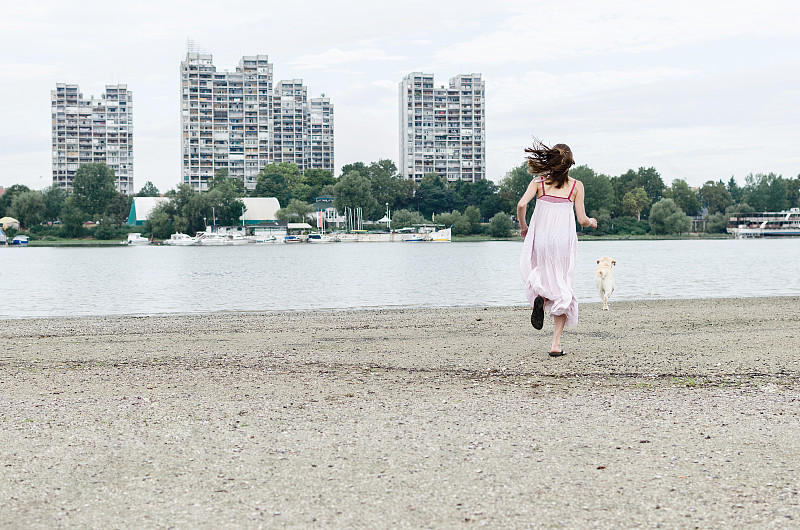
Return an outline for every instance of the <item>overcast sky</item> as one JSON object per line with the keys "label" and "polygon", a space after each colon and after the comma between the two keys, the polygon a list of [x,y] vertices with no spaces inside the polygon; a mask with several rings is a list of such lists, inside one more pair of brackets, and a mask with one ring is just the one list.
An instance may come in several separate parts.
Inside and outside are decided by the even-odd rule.
{"label": "overcast sky", "polygon": [[51,184],[50,92],[58,82],[77,83],[85,97],[100,95],[106,84],[126,83],[133,92],[135,181],[137,191],[149,179],[163,192],[178,185],[180,177],[179,66],[190,38],[211,55],[218,70],[233,70],[242,55],[267,54],[274,65],[275,80],[303,78],[311,96],[329,95],[335,106],[335,157],[337,169],[351,161],[398,160],[398,82],[412,70],[435,74],[437,85],[460,73],[481,73],[486,81],[487,177],[496,182],[522,161],[523,149],[534,135],[549,143],[563,142],[571,145],[577,161],[611,177],[641,166],[655,166],[667,184],[680,177],[693,186],[733,176],[742,184],[746,174],[772,171],[792,178],[800,174],[800,3],[793,0],[648,2],[640,0],[538,1],[409,0],[371,5],[361,1],[248,1],[72,2],[31,0],[27,2],[2,2],[0,17],[0,187],[20,183],[39,189]]}

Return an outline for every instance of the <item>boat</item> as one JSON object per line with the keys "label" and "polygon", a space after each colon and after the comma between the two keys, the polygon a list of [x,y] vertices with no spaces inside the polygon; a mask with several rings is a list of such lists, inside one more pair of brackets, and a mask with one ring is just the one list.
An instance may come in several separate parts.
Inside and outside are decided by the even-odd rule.
{"label": "boat", "polygon": [[150,239],[142,237],[141,233],[129,233],[125,244],[138,246],[143,245],[150,245]]}
{"label": "boat", "polygon": [[195,238],[183,233],[175,233],[171,235],[170,240],[165,240],[164,243],[166,245],[181,246],[195,245],[197,241]]}
{"label": "boat", "polygon": [[255,244],[268,244],[275,243],[279,242],[278,238],[273,235],[254,235],[252,236],[247,236],[250,241]]}
{"label": "boat", "polygon": [[209,233],[200,231],[196,235],[196,243],[200,245],[207,246],[220,246],[225,244],[225,238],[218,234]]}
{"label": "boat", "polygon": [[307,242],[312,243],[322,243],[339,242],[338,236],[321,233],[315,232],[310,234],[309,232]]}
{"label": "boat", "polygon": [[252,240],[244,236],[238,234],[234,235],[230,234],[223,236],[224,240],[224,245],[243,245],[252,243]]}
{"label": "boat", "polygon": [[288,235],[284,237],[284,242],[287,243],[298,243],[303,241],[300,237],[301,236],[294,235]]}
{"label": "boat", "polygon": [[788,237],[800,237],[800,208],[796,207],[780,212],[759,212],[733,215],[728,219],[727,232],[738,238]]}
{"label": "boat", "polygon": [[29,242],[29,237],[25,235],[17,235],[12,239],[11,244],[13,246],[28,246]]}

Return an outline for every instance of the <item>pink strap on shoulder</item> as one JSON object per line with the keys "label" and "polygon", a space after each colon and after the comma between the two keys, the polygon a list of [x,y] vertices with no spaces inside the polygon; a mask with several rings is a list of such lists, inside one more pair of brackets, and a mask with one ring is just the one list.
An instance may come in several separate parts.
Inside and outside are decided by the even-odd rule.
{"label": "pink strap on shoulder", "polygon": [[575,179],[573,179],[573,185],[567,198],[571,200],[571,197],[574,190],[575,186],[577,182],[577,180]]}
{"label": "pink strap on shoulder", "polygon": [[545,196],[546,195],[545,190],[544,183],[544,179],[543,177],[540,181],[542,188],[542,192],[541,196]]}

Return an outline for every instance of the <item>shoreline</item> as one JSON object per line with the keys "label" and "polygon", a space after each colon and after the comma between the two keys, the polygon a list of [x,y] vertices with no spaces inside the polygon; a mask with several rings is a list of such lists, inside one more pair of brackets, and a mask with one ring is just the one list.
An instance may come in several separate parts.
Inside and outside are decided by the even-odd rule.
{"label": "shoreline", "polygon": [[[398,311],[421,310],[426,311],[470,309],[517,310],[531,310],[527,303],[521,303],[517,305],[500,305],[496,306],[478,305],[424,306],[417,305],[399,306],[348,307],[341,308],[327,307],[293,309],[253,310],[230,310],[195,312],[155,313],[126,313],[99,315],[61,315],[27,316],[16,317],[0,315],[0,322],[8,322],[29,320],[34,321],[56,319],[115,319],[138,318],[164,318],[239,315],[248,315],[252,316],[312,313],[364,312],[369,313],[377,311]],[[681,298],[664,298],[611,299],[610,303],[667,302],[699,302],[735,300],[765,300],[774,299],[781,300],[789,298],[800,298],[800,295],[765,296],[755,295],[751,297],[732,296],[728,297]],[[602,304],[598,302],[579,301],[579,307]]]}
{"label": "shoreline", "polygon": [[[684,240],[722,240],[735,239],[731,234],[714,234],[696,233],[685,235],[595,235],[585,234],[578,232],[579,241],[661,241]],[[125,247],[125,239],[115,240],[104,240],[82,239],[48,241],[31,239],[27,247],[105,247],[117,245]],[[467,236],[452,236],[452,243],[495,241],[507,241],[520,242],[524,239],[516,235],[506,238],[497,238],[481,235],[471,235]]]}
{"label": "shoreline", "polygon": [[0,482],[0,526],[50,527],[57,526],[267,526],[411,528],[476,525],[513,528],[537,526],[590,527],[736,527],[749,525],[791,528],[800,516],[799,455],[793,450],[800,425],[800,297],[612,302],[607,312],[597,303],[582,304],[579,325],[564,331],[565,358],[548,358],[552,320],[539,333],[531,328],[525,306],[430,309],[359,310],[6,320],[0,330],[0,453],[6,479]]}

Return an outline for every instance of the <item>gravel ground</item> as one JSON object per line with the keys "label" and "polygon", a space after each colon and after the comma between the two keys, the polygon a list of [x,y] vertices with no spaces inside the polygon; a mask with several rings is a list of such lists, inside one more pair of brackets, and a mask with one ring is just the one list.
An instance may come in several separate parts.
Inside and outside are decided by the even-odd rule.
{"label": "gravel ground", "polygon": [[26,320],[0,321],[0,527],[177,527],[446,528],[450,527],[533,528],[701,527],[797,528],[800,523],[800,354],[800,299],[794,298],[618,302],[604,313],[598,304],[582,304],[580,325],[564,332],[565,357],[549,359],[551,321],[538,333],[530,327],[527,308],[467,308]]}

